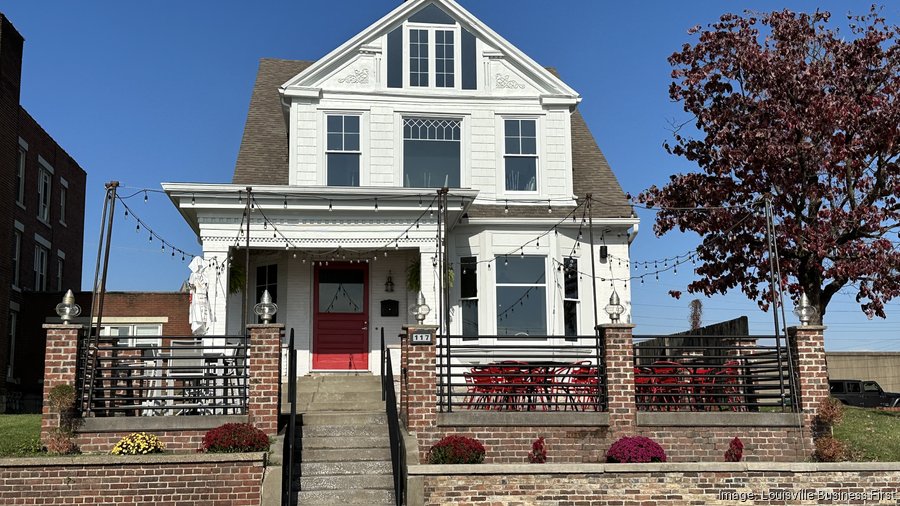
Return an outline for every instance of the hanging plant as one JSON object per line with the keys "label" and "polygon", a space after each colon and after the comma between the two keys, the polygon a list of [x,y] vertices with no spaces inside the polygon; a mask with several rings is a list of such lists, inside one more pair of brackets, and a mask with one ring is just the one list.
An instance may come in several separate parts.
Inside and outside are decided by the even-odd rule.
{"label": "hanging plant", "polygon": [[406,285],[409,292],[418,293],[421,289],[421,257],[417,256],[408,263],[406,270]]}

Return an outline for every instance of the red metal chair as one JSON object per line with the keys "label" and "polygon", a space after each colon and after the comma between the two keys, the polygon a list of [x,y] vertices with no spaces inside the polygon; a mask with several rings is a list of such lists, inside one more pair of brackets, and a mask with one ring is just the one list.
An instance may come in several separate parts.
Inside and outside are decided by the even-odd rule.
{"label": "red metal chair", "polygon": [[599,371],[597,367],[593,366],[583,366],[572,369],[572,395],[574,399],[576,410],[580,406],[582,411],[593,410],[599,410],[600,402],[599,396],[601,395],[599,379]]}
{"label": "red metal chair", "polygon": [[716,374],[720,380],[717,379],[717,384],[722,384],[722,392],[727,409],[734,411],[747,411],[746,398],[743,394],[743,383],[739,377],[741,373],[740,366],[742,365],[740,361],[736,360],[731,360],[724,363],[724,368],[720,369]]}
{"label": "red metal chair", "polygon": [[651,404],[653,396],[652,393],[652,385],[653,379],[647,375],[652,374],[651,369],[639,367],[634,367],[634,379],[635,385],[636,403],[640,410],[643,405],[643,410],[655,411],[656,407]]}
{"label": "red metal chair", "polygon": [[687,406],[685,394],[689,392],[689,379],[686,368],[680,363],[668,361],[656,361],[651,366],[653,373],[651,388],[653,403],[662,411],[677,411]]}

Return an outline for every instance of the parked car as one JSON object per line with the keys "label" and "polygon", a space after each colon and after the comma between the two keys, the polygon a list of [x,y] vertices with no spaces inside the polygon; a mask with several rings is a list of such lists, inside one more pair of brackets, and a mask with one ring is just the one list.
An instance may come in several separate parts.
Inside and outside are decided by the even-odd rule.
{"label": "parked car", "polygon": [[865,407],[900,407],[900,393],[885,392],[876,381],[856,380],[830,380],[829,384],[831,396],[839,400],[846,405]]}

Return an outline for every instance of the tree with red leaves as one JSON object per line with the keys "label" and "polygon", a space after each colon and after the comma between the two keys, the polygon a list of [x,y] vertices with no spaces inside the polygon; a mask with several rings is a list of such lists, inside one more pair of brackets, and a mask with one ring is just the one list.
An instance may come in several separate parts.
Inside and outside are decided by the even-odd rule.
{"label": "tree with red leaves", "polygon": [[852,287],[865,314],[884,317],[884,303],[900,294],[900,252],[895,245],[900,224],[900,27],[888,25],[875,6],[863,16],[848,16],[850,37],[830,25],[829,12],[797,13],[786,10],[762,14],[725,15],[705,29],[698,26],[689,31],[700,39],[670,56],[673,80],[669,93],[694,118],[674,132],[674,140],[665,144],[667,151],[697,164],[699,172],[673,175],[664,187],[651,186],[637,200],[659,210],[654,228],[658,236],[675,229],[697,232],[703,238],[697,253],[699,278],[688,285],[688,292],[710,295],[738,287],[765,310],[771,302],[770,275],[762,201],[771,200],[783,285],[795,299],[804,291],[821,318],[834,295],[844,287]]}

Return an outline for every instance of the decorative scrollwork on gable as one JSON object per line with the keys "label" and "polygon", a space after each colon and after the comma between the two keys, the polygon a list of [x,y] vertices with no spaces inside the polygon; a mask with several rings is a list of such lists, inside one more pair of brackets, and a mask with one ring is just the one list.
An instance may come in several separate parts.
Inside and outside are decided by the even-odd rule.
{"label": "decorative scrollwork on gable", "polygon": [[354,69],[353,73],[342,78],[338,79],[338,82],[344,84],[369,84],[369,69],[365,68],[363,69]]}
{"label": "decorative scrollwork on gable", "polygon": [[525,85],[520,83],[514,79],[511,79],[508,74],[496,74],[496,87],[499,88],[520,89],[524,89]]}

